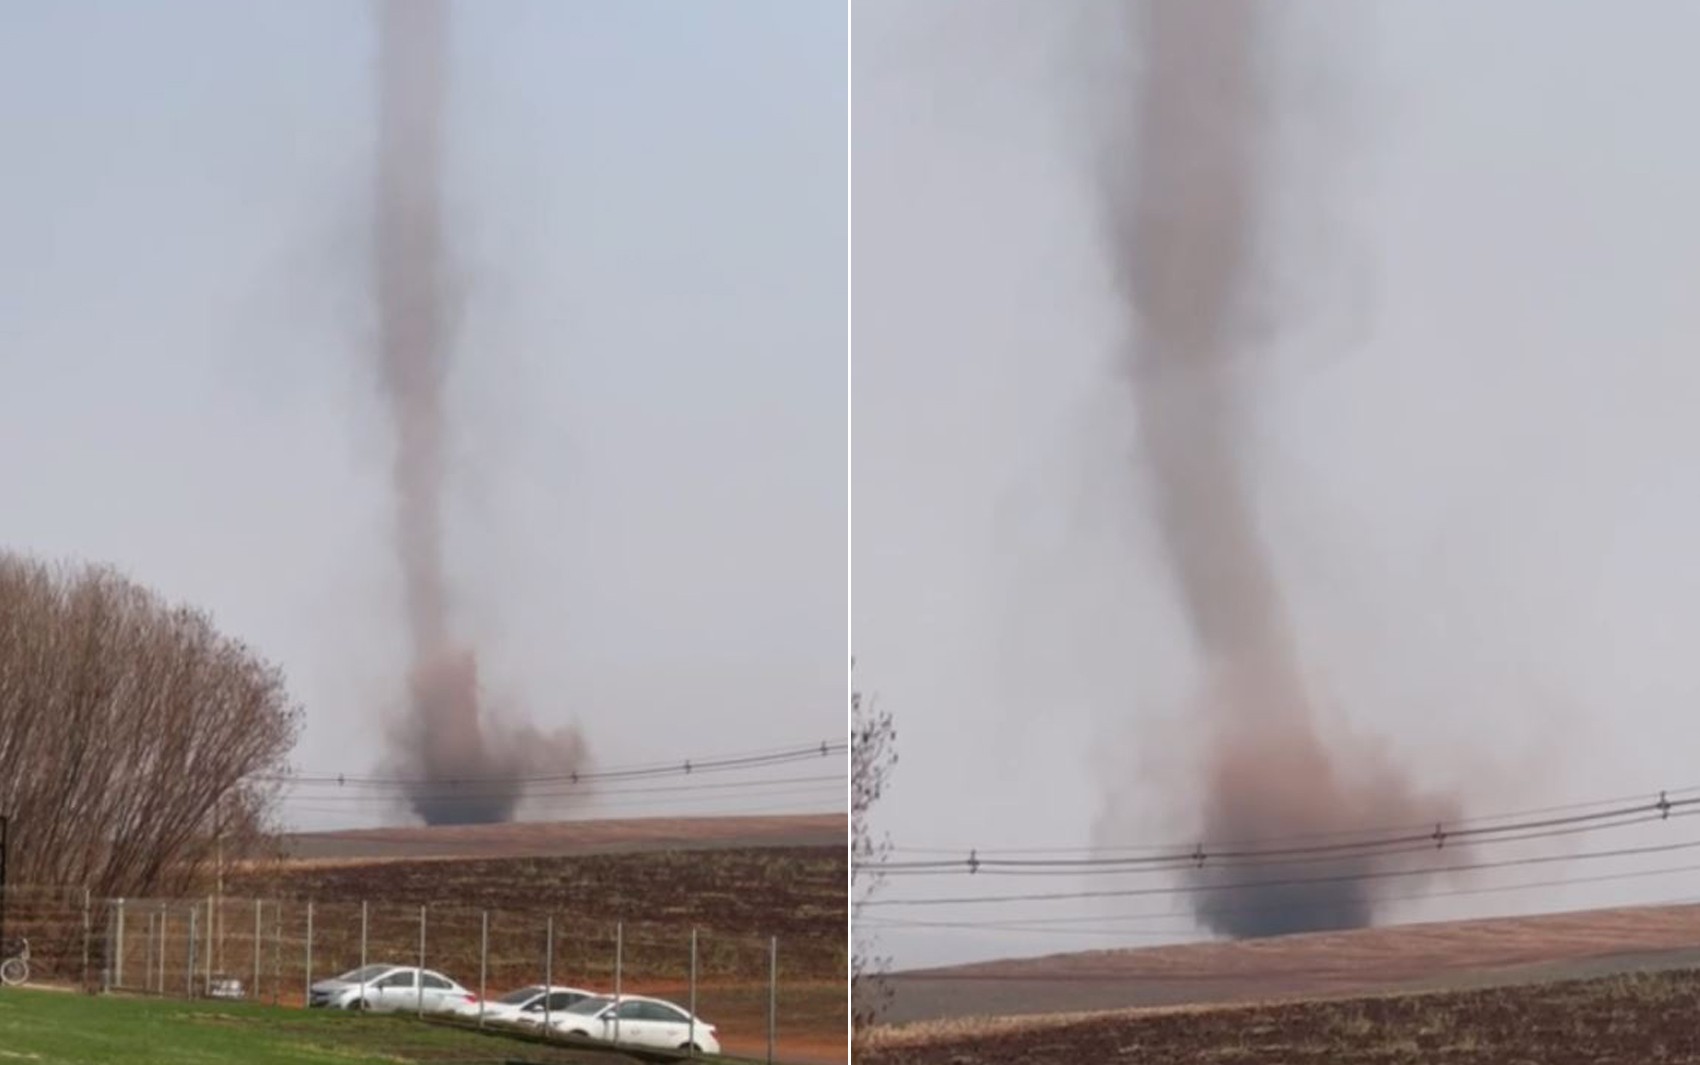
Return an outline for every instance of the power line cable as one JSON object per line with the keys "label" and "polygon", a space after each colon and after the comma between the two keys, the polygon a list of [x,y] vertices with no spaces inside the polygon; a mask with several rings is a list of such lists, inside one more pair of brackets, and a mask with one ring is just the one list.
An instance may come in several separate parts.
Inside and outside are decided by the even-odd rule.
{"label": "power line cable", "polygon": [[[606,800],[593,792],[575,796],[554,796],[542,801],[544,806],[572,806],[583,809],[603,809],[668,806],[677,809],[686,810],[729,801],[753,801],[782,796],[807,794],[835,798],[842,803],[845,798],[841,782],[830,780],[823,783],[790,786],[754,791],[720,792],[688,798],[665,796],[621,794]],[[375,812],[371,803],[331,803],[329,799],[302,798],[288,803],[286,810],[338,811],[357,815]],[[409,800],[404,796],[385,796],[378,805],[406,806]]]}
{"label": "power line cable", "polygon": [[[842,773],[734,781],[717,781],[687,784],[607,788],[580,787],[555,790],[529,790],[522,793],[525,800],[555,799],[592,800],[607,796],[686,793],[764,788],[788,784],[833,782],[842,787],[848,778]],[[433,801],[505,796],[511,792],[480,793],[454,790],[437,792],[425,791],[400,793],[376,792],[338,793],[295,793],[280,800],[285,804],[300,802],[330,802],[360,804],[390,804],[418,799]]]}
{"label": "power line cable", "polygon": [[[1334,862],[1370,861],[1403,855],[1430,853],[1441,849],[1454,836],[1425,837],[1429,842],[1410,844],[1384,843],[1289,857],[1261,855],[1224,859],[1200,852],[1164,864],[1146,863],[1130,866],[1043,868],[994,868],[983,875],[1010,876],[1055,876],[1147,874],[1202,869],[1289,867]],[[1485,845],[1552,839],[1691,816],[1700,815],[1700,809],[1685,809],[1675,813],[1630,816],[1607,822],[1594,822],[1466,841],[1460,845],[1475,847]],[[889,875],[904,876],[970,875],[976,871],[957,864],[944,869],[899,872]]]}
{"label": "power line cable", "polygon": [[[992,848],[892,846],[889,850],[895,854],[959,856],[971,851],[983,856],[1067,855],[1107,855],[1164,852],[1197,845],[1210,849],[1240,848],[1357,837],[1424,832],[1434,827],[1432,822],[1422,822],[1290,833],[1253,839],[1186,841],[1077,847]],[[1480,814],[1446,823],[1458,829],[1486,825],[1503,820],[1518,820],[1558,813],[1567,813],[1602,806],[1618,806],[1644,799],[1651,792],[1639,792],[1615,797],[1570,802],[1492,814]],[[1667,797],[1700,795],[1700,784],[1658,792]]]}
{"label": "power line cable", "polygon": [[[1148,911],[1142,913],[944,921],[874,916],[860,919],[871,926],[1002,930],[1039,932],[1054,931],[1072,934],[1116,934],[1121,930],[1103,927],[1081,929],[1067,926],[1087,924],[1102,926],[1110,923],[1174,920],[1199,921],[1194,913],[1186,911]],[[1437,898],[1471,896],[1614,882],[1700,872],[1700,864],[1684,865],[1578,877],[1564,877],[1504,884],[1378,896],[1377,904],[1420,901]],[[1215,907],[1213,913],[1247,913],[1276,912],[1291,908],[1287,903],[1267,902]],[[1695,900],[1683,898],[1636,905],[1653,906],[1688,904]],[[1160,935],[1165,930],[1151,929]]]}
{"label": "power line cable", "polygon": [[440,780],[422,777],[375,777],[344,774],[300,774],[256,775],[252,780],[295,786],[312,784],[342,787],[412,788],[424,785],[445,786],[478,785],[526,786],[538,784],[577,784],[588,782],[721,772],[802,761],[848,751],[848,741],[828,739],[813,744],[697,759],[692,758],[614,768],[528,776],[466,776]]}
{"label": "power line cable", "polygon": [[[1202,844],[1161,854],[1112,858],[1038,859],[981,858],[976,849],[960,860],[878,862],[868,867],[883,875],[998,872],[1006,875],[1037,872],[1046,875],[1084,871],[1125,872],[1144,867],[1157,871],[1194,867],[1269,864],[1296,864],[1309,857],[1334,855],[1342,859],[1383,856],[1442,848],[1449,840],[1466,842],[1546,838],[1541,830],[1578,828],[1587,831],[1668,818],[1694,812],[1688,808],[1700,806],[1700,797],[1671,800],[1668,792],[1661,792],[1656,800],[1632,806],[1494,825],[1481,824],[1448,829],[1444,822],[1433,824],[1430,831],[1373,839],[1283,847],[1206,849]],[[1571,834],[1555,830],[1551,835]]]}
{"label": "power line cable", "polygon": [[862,901],[861,907],[964,905],[1012,902],[1198,894],[1196,893],[1362,882],[1417,876],[1471,872],[1492,869],[1674,852],[1700,847],[1700,839],[1686,842],[1571,854],[1546,855],[1487,862],[1474,862],[1391,870],[1379,870],[1330,876],[1197,884],[1164,887],[948,897],[900,898],[873,898]]}
{"label": "power line cable", "polygon": [[[842,815],[844,811],[841,801],[834,809],[832,797],[823,794],[812,800],[804,798],[781,803],[765,801],[778,798],[777,795],[753,796],[730,796],[726,798],[751,802],[762,800],[759,805],[716,808],[711,812],[704,812],[704,816],[723,817],[781,815]],[[377,824],[370,825],[346,824],[340,828],[291,831],[290,836],[309,837],[345,831],[379,831],[397,826]],[[293,812],[301,814],[361,815],[363,811],[344,809],[330,809],[316,810],[303,808]],[[620,811],[640,807],[652,808],[666,805],[661,803],[635,803],[615,808]],[[408,846],[415,846],[418,842],[411,838],[403,842]],[[501,855],[489,855],[497,859]],[[693,815],[681,814],[682,818]]]}
{"label": "power line cable", "polygon": [[[661,816],[684,818],[697,816],[722,817],[745,811],[746,807],[735,804],[763,803],[761,810],[782,813],[805,814],[809,813],[842,814],[844,809],[842,798],[836,794],[817,790],[807,791],[799,790],[758,795],[730,795],[721,797],[721,804],[699,807],[685,812],[665,801],[634,801],[609,805],[586,811],[588,821],[603,819],[607,816],[637,810],[664,810]],[[378,812],[344,808],[303,806],[288,811],[291,816],[326,815],[357,819],[382,815]],[[398,827],[390,824],[371,824],[370,828],[381,829]]]}

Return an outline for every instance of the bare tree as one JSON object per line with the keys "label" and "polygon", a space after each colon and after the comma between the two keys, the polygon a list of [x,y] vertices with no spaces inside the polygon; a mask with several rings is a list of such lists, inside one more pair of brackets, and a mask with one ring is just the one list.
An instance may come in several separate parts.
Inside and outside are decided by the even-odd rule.
{"label": "bare tree", "polygon": [[878,888],[884,877],[879,868],[891,848],[888,835],[876,834],[867,815],[881,796],[897,760],[895,727],[890,712],[878,709],[872,699],[853,689],[851,696],[852,738],[852,768],[851,791],[852,834],[851,874],[853,951],[851,964],[852,1022],[857,1032],[874,1023],[889,999],[889,989],[880,978],[888,960],[870,953],[874,937],[855,928],[854,920],[867,898]]}
{"label": "bare tree", "polygon": [[11,820],[10,880],[25,883],[81,886],[98,897],[179,894],[198,889],[217,850],[227,856],[249,854],[270,828],[286,760],[298,734],[301,711],[289,701],[281,672],[243,644],[218,633],[205,613],[165,603],[159,596],[106,567],[56,566],[0,551],[0,810]]}

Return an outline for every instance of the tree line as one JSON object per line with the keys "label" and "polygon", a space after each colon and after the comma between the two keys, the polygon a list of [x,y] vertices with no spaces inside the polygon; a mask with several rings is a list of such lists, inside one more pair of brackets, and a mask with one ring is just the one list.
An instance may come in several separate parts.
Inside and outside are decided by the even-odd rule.
{"label": "tree line", "polygon": [[109,567],[55,564],[0,551],[0,813],[9,819],[8,882],[84,886],[96,897],[182,896],[204,888],[214,857],[229,859],[253,853],[271,828],[281,790],[276,783],[300,729],[301,711],[288,697],[282,672],[241,642],[221,634],[204,611],[173,604]]}

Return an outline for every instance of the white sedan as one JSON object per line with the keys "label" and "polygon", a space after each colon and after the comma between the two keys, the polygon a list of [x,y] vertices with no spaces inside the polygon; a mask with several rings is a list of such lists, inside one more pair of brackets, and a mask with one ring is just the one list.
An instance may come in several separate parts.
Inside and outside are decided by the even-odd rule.
{"label": "white sedan", "polygon": [[[551,1018],[559,1015],[577,1002],[597,996],[597,992],[572,987],[531,985],[484,1003],[484,1019],[489,1021],[531,1026],[543,1025],[546,1011]],[[469,1015],[477,1015],[476,1005]]]}
{"label": "white sedan", "polygon": [[574,1004],[558,1016],[551,1016],[551,1028],[568,1035],[629,1046],[674,1050],[686,1050],[694,1046],[699,1053],[718,1054],[720,1050],[715,1028],[670,1002],[641,996],[596,996]]}
{"label": "white sedan", "polygon": [[421,1010],[426,1012],[467,1014],[468,1010],[476,1011],[478,999],[475,994],[440,973],[415,967],[386,964],[371,964],[331,979],[315,982],[310,989],[308,1007],[382,1011]]}

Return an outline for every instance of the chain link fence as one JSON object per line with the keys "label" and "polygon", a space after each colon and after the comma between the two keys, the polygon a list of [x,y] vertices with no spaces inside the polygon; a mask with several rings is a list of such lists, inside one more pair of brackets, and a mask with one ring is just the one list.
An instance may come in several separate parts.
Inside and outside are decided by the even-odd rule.
{"label": "chain link fence", "polygon": [[[818,966],[800,965],[788,979],[786,944],[776,937],[755,938],[649,923],[584,920],[570,913],[480,909],[450,905],[413,906],[380,901],[292,900],[216,897],[197,899],[98,899],[79,889],[7,887],[0,923],[6,941],[29,939],[31,981],[130,994],[238,1000],[304,1008],[312,984],[373,964],[415,966],[442,974],[478,996],[468,1010],[468,1023],[491,1024],[487,1006],[509,992],[535,985],[568,987],[605,995],[641,995],[670,1000],[715,1029],[724,1054],[767,1061],[816,1060],[842,1046],[845,981],[824,978]],[[819,944],[798,953],[813,963]],[[560,1031],[545,1023],[532,1030],[559,1035]]]}

